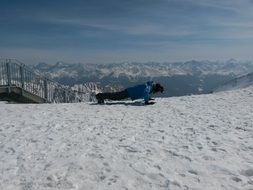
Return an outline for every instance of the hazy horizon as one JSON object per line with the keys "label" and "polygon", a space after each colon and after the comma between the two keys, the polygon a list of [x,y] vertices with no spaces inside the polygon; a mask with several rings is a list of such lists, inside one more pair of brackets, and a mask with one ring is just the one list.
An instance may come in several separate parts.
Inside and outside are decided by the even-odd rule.
{"label": "hazy horizon", "polygon": [[115,64],[134,63],[142,64],[155,63],[163,64],[176,63],[185,63],[193,61],[200,62],[204,62],[223,63],[229,62],[246,63],[252,63],[253,65],[253,58],[252,60],[248,59],[236,59],[232,58],[224,59],[196,59],[180,60],[156,61],[152,60],[148,61],[137,61],[133,60],[123,61],[102,62],[90,62],[72,61],[61,60],[49,61],[40,61],[40,60],[33,62],[27,62],[23,60],[16,57],[6,57],[0,56],[0,59],[8,60],[9,59],[17,60],[20,63],[32,66],[32,65],[45,64],[43,63],[50,65],[55,65],[59,63],[70,64],[84,64],[82,65],[89,64],[100,65],[100,64],[104,65],[109,64]]}

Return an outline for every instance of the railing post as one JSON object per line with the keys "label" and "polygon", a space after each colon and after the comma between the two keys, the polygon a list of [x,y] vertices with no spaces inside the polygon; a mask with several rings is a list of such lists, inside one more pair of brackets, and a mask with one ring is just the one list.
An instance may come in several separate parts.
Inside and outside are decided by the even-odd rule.
{"label": "railing post", "polygon": [[48,87],[47,80],[45,77],[44,82],[44,95],[47,102],[48,102]]}
{"label": "railing post", "polygon": [[6,59],[6,63],[7,75],[7,79],[8,93],[12,92],[11,91],[10,86],[11,88],[11,77],[10,64],[10,60]]}
{"label": "railing post", "polygon": [[68,90],[64,89],[64,103],[67,103],[67,91]]}
{"label": "railing post", "polygon": [[20,66],[20,70],[21,82],[21,86],[23,90],[24,88],[24,66],[22,63]]}

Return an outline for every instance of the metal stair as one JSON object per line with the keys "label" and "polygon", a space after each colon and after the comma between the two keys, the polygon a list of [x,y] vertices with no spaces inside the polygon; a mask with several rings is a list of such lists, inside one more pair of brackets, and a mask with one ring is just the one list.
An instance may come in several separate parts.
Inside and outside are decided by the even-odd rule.
{"label": "metal stair", "polygon": [[0,58],[0,100],[4,100],[8,101],[24,103],[66,103],[79,102],[81,101],[78,97],[77,93],[68,87],[62,85],[50,79],[35,71],[21,62],[15,59],[6,59]]}

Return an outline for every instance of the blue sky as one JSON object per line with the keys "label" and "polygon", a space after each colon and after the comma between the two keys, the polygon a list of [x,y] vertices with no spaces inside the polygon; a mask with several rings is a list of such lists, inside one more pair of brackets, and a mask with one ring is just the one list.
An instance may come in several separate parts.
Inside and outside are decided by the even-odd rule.
{"label": "blue sky", "polygon": [[53,63],[57,61],[91,63],[105,63],[129,61],[137,61],[141,62],[152,61],[164,62],[189,60],[193,59],[202,60],[224,60],[232,58],[243,60],[253,60],[253,0],[72,0],[45,0],[41,1],[29,0],[0,0],[1,9],[0,26],[0,57],[14,57],[28,63],[48,62]]}

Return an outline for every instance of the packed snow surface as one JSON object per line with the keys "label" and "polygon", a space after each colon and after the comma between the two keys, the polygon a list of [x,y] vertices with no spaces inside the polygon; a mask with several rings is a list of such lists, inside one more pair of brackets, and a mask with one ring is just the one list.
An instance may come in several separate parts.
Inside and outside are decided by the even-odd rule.
{"label": "packed snow surface", "polygon": [[99,189],[130,190],[169,189],[173,190],[182,189],[210,189],[214,190],[225,189],[231,190],[236,189],[253,189],[253,87],[245,89],[214,94],[193,96],[158,99],[155,105],[145,106],[137,102],[124,102],[108,103],[104,105],[98,105],[90,103],[68,104],[42,104],[38,105],[12,104],[0,104],[0,189],[22,189],[26,190],[33,189],[38,190],[75,189],[86,190]]}

